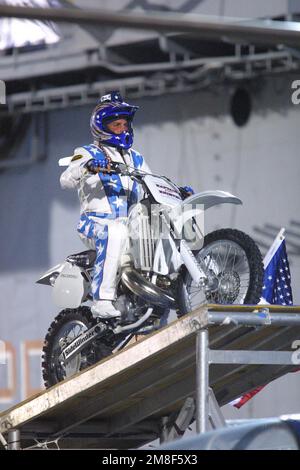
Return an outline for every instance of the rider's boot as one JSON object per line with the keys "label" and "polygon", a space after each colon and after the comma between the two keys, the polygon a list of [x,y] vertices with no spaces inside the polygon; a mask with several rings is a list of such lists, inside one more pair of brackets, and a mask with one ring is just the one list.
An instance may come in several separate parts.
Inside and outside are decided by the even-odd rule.
{"label": "rider's boot", "polygon": [[94,317],[95,318],[99,317],[100,318],[106,319],[115,318],[120,318],[121,316],[121,312],[115,308],[111,300],[96,300],[98,301],[94,301],[94,303],[92,307],[91,306],[91,311]]}

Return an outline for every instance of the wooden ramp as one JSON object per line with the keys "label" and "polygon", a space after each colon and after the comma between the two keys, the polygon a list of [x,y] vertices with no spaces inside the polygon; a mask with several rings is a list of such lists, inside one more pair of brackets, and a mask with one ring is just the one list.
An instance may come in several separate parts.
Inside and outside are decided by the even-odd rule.
{"label": "wooden ramp", "polygon": [[[206,305],[132,345],[71,378],[27,400],[0,414],[0,436],[3,442],[13,435],[13,429],[21,433],[21,447],[26,448],[38,441],[51,441],[59,438],[59,448],[136,448],[161,436],[163,420],[176,418],[187,398],[196,396],[196,339],[199,331],[208,330],[210,350],[224,351],[233,350],[237,352],[234,363],[212,363],[225,361],[210,361],[209,381],[220,407],[248,391],[298,368],[299,364],[291,361],[293,340],[300,339],[300,308],[275,306],[226,306]],[[239,364],[239,350],[246,351],[256,350],[267,351],[289,351],[287,361],[271,359],[272,365],[263,365],[261,359],[249,365]]]}

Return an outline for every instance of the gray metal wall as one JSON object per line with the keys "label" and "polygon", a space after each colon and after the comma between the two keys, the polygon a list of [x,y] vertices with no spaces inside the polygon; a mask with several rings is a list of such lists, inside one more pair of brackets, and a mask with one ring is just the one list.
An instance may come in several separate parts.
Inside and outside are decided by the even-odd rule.
{"label": "gray metal wall", "polygon": [[240,17],[244,18],[255,17],[265,17],[286,15],[289,12],[300,12],[299,0],[272,0],[272,2],[262,2],[259,0],[253,0],[250,2],[246,0],[103,0],[100,2],[97,0],[74,0],[72,3],[82,8],[100,8],[112,10],[131,9],[142,9],[146,11],[178,11],[184,13],[193,13],[209,15],[217,15],[231,17]]}
{"label": "gray metal wall", "polygon": [[[300,0],[275,0],[269,1],[253,0],[250,2],[247,0],[103,0],[100,2],[97,0],[74,0],[72,3],[81,8],[91,8],[106,9],[116,11],[128,10],[135,11],[140,11],[175,12],[185,14],[193,13],[201,15],[211,15],[223,17],[242,18],[256,18],[285,17],[289,18],[295,13],[300,13]],[[99,28],[93,30],[94,34],[100,39],[105,40],[107,45],[123,44],[128,40],[140,40],[158,35],[155,31],[138,31],[126,29]]]}
{"label": "gray metal wall", "polygon": [[[201,92],[144,99],[136,102],[141,108],[136,117],[135,147],[144,154],[153,171],[167,175],[181,184],[191,184],[196,190],[223,189],[236,194],[244,200],[244,207],[225,207],[212,210],[206,221],[207,230],[228,226],[240,228],[269,246],[276,234],[276,228],[263,235],[256,229],[264,228],[266,223],[281,227],[292,228],[291,221],[300,222],[299,182],[300,170],[299,148],[300,144],[299,122],[300,108],[291,104],[291,81],[297,77],[269,78],[252,91],[254,111],[247,126],[237,129],[228,112],[232,89],[224,88],[214,92]],[[2,410],[36,391],[40,385],[39,346],[51,321],[58,312],[52,304],[51,288],[36,285],[35,281],[49,266],[57,264],[68,254],[84,248],[75,231],[79,210],[76,193],[70,191],[61,191],[58,181],[61,169],[56,165],[59,158],[70,155],[75,147],[90,141],[88,123],[91,109],[87,107],[49,113],[49,134],[48,157],[44,162],[0,173],[0,190],[2,235],[0,249],[0,339],[6,341],[10,358],[8,364],[0,366],[0,405]],[[275,382],[237,414],[238,417],[276,415],[282,412],[300,412],[300,398],[297,391],[300,384],[300,374],[293,375]],[[300,303],[299,283],[300,279],[300,239],[294,236],[288,240],[288,251],[291,264],[292,282],[295,303]],[[21,163],[30,157],[30,136],[28,135],[16,157]],[[236,412],[230,407],[226,407],[226,417],[236,417]]]}

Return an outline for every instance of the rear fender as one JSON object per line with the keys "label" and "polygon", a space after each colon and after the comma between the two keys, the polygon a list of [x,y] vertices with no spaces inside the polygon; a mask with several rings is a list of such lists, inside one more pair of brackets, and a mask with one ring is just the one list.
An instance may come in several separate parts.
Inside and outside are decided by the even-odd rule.
{"label": "rear fender", "polygon": [[52,286],[54,285],[55,280],[62,270],[64,266],[65,263],[61,263],[51,268],[40,277],[36,282],[37,283]]}
{"label": "rear fender", "polygon": [[54,285],[53,290],[53,295],[54,303],[60,308],[78,308],[86,297],[88,293],[90,288],[90,284],[82,274],[84,271],[83,269],[77,266],[66,261],[63,266],[63,268],[57,278]]}

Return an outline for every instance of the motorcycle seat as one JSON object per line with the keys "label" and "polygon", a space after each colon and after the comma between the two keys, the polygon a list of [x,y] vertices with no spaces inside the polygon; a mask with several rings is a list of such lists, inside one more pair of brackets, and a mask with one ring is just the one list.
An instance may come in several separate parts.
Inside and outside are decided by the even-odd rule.
{"label": "motorcycle seat", "polygon": [[96,259],[96,251],[94,250],[87,250],[82,252],[73,254],[68,256],[67,259],[69,262],[83,268],[92,268]]}

